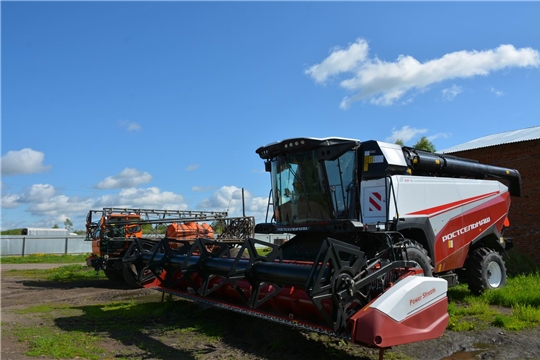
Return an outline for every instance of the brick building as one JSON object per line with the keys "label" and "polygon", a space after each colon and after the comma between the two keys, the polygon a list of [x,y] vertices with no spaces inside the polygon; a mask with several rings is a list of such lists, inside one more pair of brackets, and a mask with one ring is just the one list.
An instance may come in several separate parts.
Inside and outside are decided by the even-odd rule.
{"label": "brick building", "polygon": [[441,151],[445,153],[465,158],[476,160],[482,163],[515,169],[519,171],[522,179],[522,197],[512,197],[512,201],[509,215],[510,227],[505,233],[505,237],[513,237],[515,248],[533,258],[538,265],[540,265],[540,126],[487,136]]}

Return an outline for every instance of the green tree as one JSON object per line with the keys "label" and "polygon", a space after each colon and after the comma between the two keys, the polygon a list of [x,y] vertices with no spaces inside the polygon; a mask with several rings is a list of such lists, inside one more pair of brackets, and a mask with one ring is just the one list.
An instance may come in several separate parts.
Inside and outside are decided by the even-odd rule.
{"label": "green tree", "polygon": [[436,152],[436,149],[433,143],[424,136],[414,144],[413,147],[419,149],[425,150],[431,152]]}
{"label": "green tree", "polygon": [[215,220],[211,223],[210,227],[211,226],[215,234],[222,234],[226,227],[226,224],[224,220]]}
{"label": "green tree", "polygon": [[56,224],[54,224],[52,228],[54,229],[58,229],[60,227]]}
{"label": "green tree", "polygon": [[69,218],[65,218],[67,219],[64,222],[64,228],[71,232],[73,231],[73,224]]}
{"label": "green tree", "polygon": [[142,226],[142,230],[144,234],[151,234],[153,232],[153,228],[152,224],[143,224]]}
{"label": "green tree", "polygon": [[405,145],[403,140],[398,138],[398,139],[395,140],[395,144],[397,144],[401,146],[404,146]]}
{"label": "green tree", "polygon": [[19,229],[14,229],[2,230],[0,234],[3,235],[21,235],[22,229],[23,228],[17,228]]}

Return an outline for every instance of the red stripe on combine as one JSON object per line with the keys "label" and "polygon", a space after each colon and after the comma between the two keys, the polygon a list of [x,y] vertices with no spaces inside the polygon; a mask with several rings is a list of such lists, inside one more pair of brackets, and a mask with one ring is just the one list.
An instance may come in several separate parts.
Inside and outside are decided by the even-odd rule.
{"label": "red stripe on combine", "polygon": [[377,203],[376,202],[371,196],[369,199],[370,204],[374,206],[375,207],[377,211],[380,211],[381,210],[381,206]]}
{"label": "red stripe on combine", "polygon": [[485,194],[484,194],[461,200],[454,202],[449,203],[426,209],[421,210],[409,213],[406,215],[423,215],[432,216],[444,212],[449,211],[456,208],[476,201],[496,195],[500,193],[500,191],[497,191]]}

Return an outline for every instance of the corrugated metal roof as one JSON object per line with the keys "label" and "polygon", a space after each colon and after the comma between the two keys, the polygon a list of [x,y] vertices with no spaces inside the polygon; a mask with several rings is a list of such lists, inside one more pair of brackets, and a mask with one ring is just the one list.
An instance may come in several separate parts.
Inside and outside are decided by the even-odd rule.
{"label": "corrugated metal roof", "polygon": [[540,126],[536,126],[518,130],[505,132],[497,134],[485,136],[456,146],[445,149],[438,152],[445,153],[451,153],[481,148],[498,145],[531,140],[540,139]]}

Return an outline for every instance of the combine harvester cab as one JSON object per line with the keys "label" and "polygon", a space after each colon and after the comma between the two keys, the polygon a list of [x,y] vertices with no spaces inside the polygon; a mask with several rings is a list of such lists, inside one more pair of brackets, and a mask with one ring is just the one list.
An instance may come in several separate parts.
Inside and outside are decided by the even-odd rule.
{"label": "combine harvester cab", "polygon": [[[156,277],[144,285],[161,291],[241,313],[383,349],[392,346],[440,337],[448,322],[446,291],[448,286],[457,283],[457,271],[467,266],[473,289],[479,292],[504,285],[505,274],[504,263],[497,251],[509,246],[502,236],[506,223],[511,194],[519,196],[521,181],[518,171],[479,164],[472,161],[374,141],[362,142],[353,139],[333,138],[321,139],[297,138],[266,145],[257,150],[271,176],[271,189],[268,208],[272,207],[272,221],[256,225],[255,233],[293,234],[293,238],[279,246],[248,237],[236,253],[224,243],[208,238],[198,238],[187,246],[179,246],[175,239],[164,239],[151,251],[147,251],[135,240],[124,258],[125,262],[137,261]],[[260,254],[260,246],[272,248],[267,255]],[[497,180],[487,178],[495,178],[509,183],[509,188]]]}

